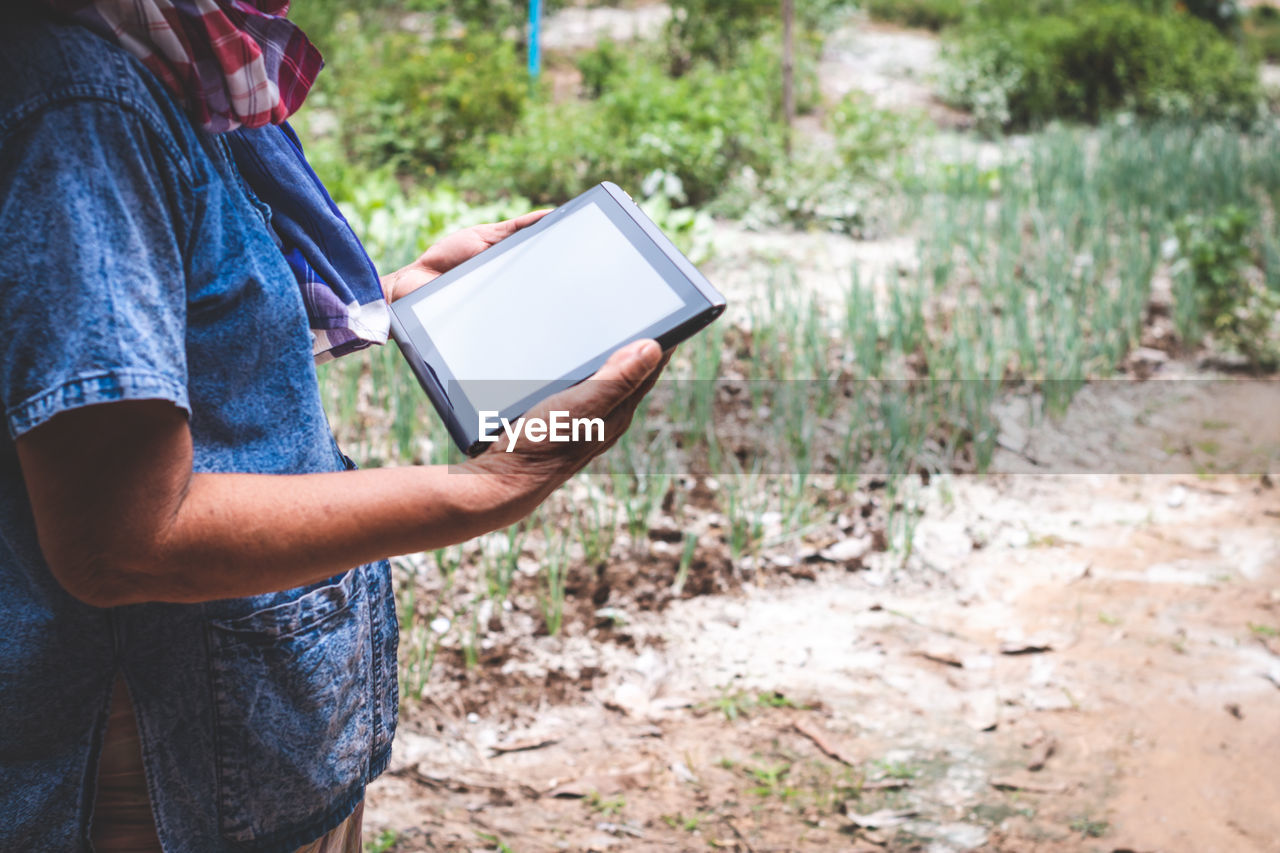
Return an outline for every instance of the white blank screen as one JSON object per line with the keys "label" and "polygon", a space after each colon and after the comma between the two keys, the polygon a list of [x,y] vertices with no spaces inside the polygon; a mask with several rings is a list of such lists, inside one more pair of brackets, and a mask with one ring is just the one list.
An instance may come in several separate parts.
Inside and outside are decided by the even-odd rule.
{"label": "white blank screen", "polygon": [[579,365],[627,340],[684,306],[680,297],[594,202],[572,213],[539,234],[412,305],[414,311],[452,373],[478,410],[504,410],[535,388],[562,377]]}

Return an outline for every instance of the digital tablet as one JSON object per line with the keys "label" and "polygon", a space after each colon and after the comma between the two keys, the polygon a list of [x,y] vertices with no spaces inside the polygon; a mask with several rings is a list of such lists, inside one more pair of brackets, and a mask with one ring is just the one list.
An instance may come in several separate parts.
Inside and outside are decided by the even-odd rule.
{"label": "digital tablet", "polygon": [[666,350],[694,334],[724,312],[725,299],[620,188],[606,181],[391,305],[391,333],[458,446],[468,455],[478,455],[495,440],[502,421],[513,422],[541,400],[594,374],[617,349],[642,338],[653,338]]}

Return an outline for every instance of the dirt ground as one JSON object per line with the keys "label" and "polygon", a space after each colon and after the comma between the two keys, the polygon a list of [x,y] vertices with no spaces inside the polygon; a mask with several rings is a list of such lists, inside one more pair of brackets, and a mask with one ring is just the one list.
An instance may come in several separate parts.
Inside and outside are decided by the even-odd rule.
{"label": "dirt ground", "polygon": [[[1280,473],[1277,395],[1223,385],[1171,396],[1155,383],[1128,383],[1125,391],[1086,389],[1064,421],[1031,429],[1016,412],[1005,414],[995,474],[934,477],[898,499],[913,533],[909,549],[896,540],[875,483],[828,509],[823,541],[794,542],[761,555],[770,571],[741,572],[712,550],[701,552],[684,597],[665,596],[682,531],[660,531],[600,575],[570,583],[566,632],[538,637],[528,602],[488,618],[492,631],[472,668],[448,652],[437,659],[424,701],[406,703],[391,769],[368,792],[365,843],[380,851],[546,850],[929,851],[1240,853],[1280,849],[1280,490],[1264,472]],[[853,263],[874,269],[910,263],[913,242],[901,235],[873,242],[822,234],[751,233],[720,225],[716,279],[747,294],[764,265],[791,255],[811,260],[800,281],[817,292],[837,292]],[[938,51],[928,35],[866,27],[834,33],[821,71],[828,94],[860,86],[880,103],[938,112],[928,91]],[[1126,444],[1164,449],[1160,460],[1115,459]],[[594,26],[584,12],[561,28],[568,44]],[[1199,377],[1197,365],[1169,362],[1156,377]],[[1178,471],[1158,474],[1045,474],[1046,470]],[[659,26],[662,12],[645,2],[637,29]],[[601,25],[620,32],[632,24],[613,14]],[[1249,470],[1252,476],[1210,476],[1214,470]]]}
{"label": "dirt ground", "polygon": [[737,850],[1264,851],[1280,849],[1280,562],[1280,492],[1262,478],[1006,475],[935,480],[916,497],[924,508],[910,557],[885,551],[857,572],[832,564],[803,579],[747,585],[737,593],[677,601],[660,614],[635,614],[629,649],[598,637],[538,638],[528,659],[478,674],[493,683],[473,711],[429,703],[407,711],[392,770],[370,790],[366,838],[397,838],[394,850],[585,850],[732,849]]}

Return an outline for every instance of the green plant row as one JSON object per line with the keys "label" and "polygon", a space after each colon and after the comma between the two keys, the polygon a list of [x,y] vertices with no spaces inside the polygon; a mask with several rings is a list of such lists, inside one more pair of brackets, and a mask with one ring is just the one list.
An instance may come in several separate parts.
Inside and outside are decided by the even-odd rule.
{"label": "green plant row", "polygon": [[[920,236],[918,269],[874,282],[852,270],[842,305],[806,292],[793,269],[780,265],[759,299],[735,299],[729,315],[680,349],[663,386],[639,412],[632,430],[597,467],[574,482],[578,498],[558,500],[521,529],[495,533],[471,547],[440,552],[432,562],[450,579],[465,567],[475,585],[443,635],[431,627],[441,596],[404,600],[406,696],[422,690],[441,642],[474,658],[489,613],[510,595],[521,552],[539,567],[538,609],[550,634],[565,624],[567,579],[625,550],[648,554],[648,532],[660,513],[678,519],[694,500],[724,520],[695,534],[720,541],[734,567],[758,566],[762,550],[797,541],[872,474],[890,484],[890,547],[909,554],[915,519],[907,473],[980,470],[989,462],[997,443],[995,406],[1012,394],[1036,392],[1050,411],[1060,411],[1089,378],[1109,377],[1138,339],[1153,277],[1162,263],[1180,267],[1177,311],[1192,325],[1234,315],[1257,294],[1280,294],[1280,244],[1269,226],[1280,206],[1280,163],[1274,156],[1278,133],[1247,136],[1222,126],[1110,124],[1095,132],[1059,127],[1034,138],[1024,152],[990,168],[942,151],[907,183],[908,219]],[[321,382],[340,442],[364,465],[455,460],[447,436],[397,352],[383,347],[323,367]],[[688,540],[669,557],[673,588],[685,589],[701,540]],[[394,247],[414,241],[415,222],[389,219],[377,245]],[[1204,277],[1243,264],[1261,271],[1260,291],[1241,291],[1239,276]],[[736,389],[707,379],[732,375],[744,377]],[[455,199],[457,224],[466,224],[465,204]],[[1183,341],[1191,347],[1197,333],[1187,324]]]}

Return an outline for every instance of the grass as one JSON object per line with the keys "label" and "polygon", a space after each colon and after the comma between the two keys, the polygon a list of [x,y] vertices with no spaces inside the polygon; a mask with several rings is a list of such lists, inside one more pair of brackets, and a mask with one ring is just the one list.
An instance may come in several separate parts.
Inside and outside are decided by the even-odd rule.
{"label": "grass", "polygon": [[729,690],[728,686],[720,688],[720,696],[699,706],[703,710],[717,710],[723,715],[726,721],[732,722],[749,715],[756,710],[771,708],[789,708],[803,710],[809,707],[798,703],[776,691],[762,691],[752,692],[744,690]]}
{"label": "grass", "polygon": [[364,853],[386,853],[394,847],[399,839],[399,833],[391,829],[385,829],[376,835],[374,839],[368,842],[363,845]]}
{"label": "grass", "polygon": [[882,778],[900,780],[913,780],[920,774],[920,768],[912,764],[886,760],[875,763]]}
{"label": "grass", "polygon": [[706,818],[705,814],[697,813],[687,816],[682,813],[662,815],[661,819],[665,825],[673,829],[680,829],[686,832],[693,833],[699,831]]}
{"label": "grass", "polygon": [[545,581],[544,594],[540,595],[540,605],[548,633],[553,636],[559,634],[563,623],[563,613],[568,570],[567,539],[555,535],[548,522],[544,521],[542,526],[543,538],[546,549],[544,556],[541,575]]}
{"label": "grass", "polygon": [[477,838],[482,841],[491,846],[496,853],[513,853],[513,849],[499,838],[496,834],[476,831]]}
{"label": "grass", "polygon": [[680,597],[686,583],[698,542],[697,536],[690,532],[685,532],[683,540],[683,546],[680,560],[672,589],[675,596]]}
{"label": "grass", "polygon": [[795,798],[798,793],[796,789],[787,784],[785,780],[792,767],[792,763],[782,763],[771,766],[746,766],[742,768],[755,784],[747,792],[755,796],[765,798],[776,797],[785,801]]}
{"label": "grass", "polygon": [[1095,819],[1087,815],[1072,818],[1069,827],[1072,831],[1080,834],[1082,838],[1102,838],[1110,831],[1110,822]]}
{"label": "grass", "polygon": [[607,817],[618,816],[626,806],[626,798],[620,795],[615,797],[606,797],[597,792],[593,791],[588,794],[584,801],[586,805],[592,812]]}

